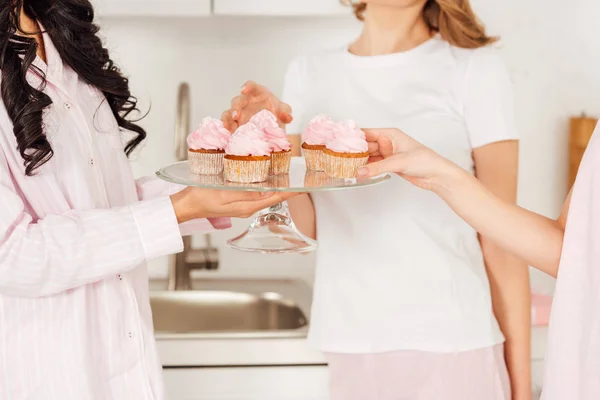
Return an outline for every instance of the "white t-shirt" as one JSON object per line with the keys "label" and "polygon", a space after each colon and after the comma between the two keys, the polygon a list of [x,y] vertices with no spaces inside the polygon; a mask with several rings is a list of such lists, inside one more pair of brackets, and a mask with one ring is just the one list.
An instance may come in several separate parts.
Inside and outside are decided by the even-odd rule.
{"label": "white t-shirt", "polygon": [[[456,352],[492,346],[504,340],[492,311],[491,298],[481,250],[476,232],[464,222],[435,194],[416,188],[397,176],[391,181],[375,187],[313,194],[317,218],[318,249],[315,291],[309,340],[321,351],[347,353],[374,353],[408,349],[435,352]],[[323,113],[337,120],[355,119],[361,127],[394,127],[402,130],[469,171],[473,172],[472,149],[494,142],[517,139],[513,118],[512,85],[508,74],[495,48],[471,50],[456,48],[437,36],[409,52],[370,57],[355,56],[343,49],[297,58],[291,63],[286,77],[283,99],[292,106],[295,120],[288,128],[289,133],[302,132],[312,117]]]}

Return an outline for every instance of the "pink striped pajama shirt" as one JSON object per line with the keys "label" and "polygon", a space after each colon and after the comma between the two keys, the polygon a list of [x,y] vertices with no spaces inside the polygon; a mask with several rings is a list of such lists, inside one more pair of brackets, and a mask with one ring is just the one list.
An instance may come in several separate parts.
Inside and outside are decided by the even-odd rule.
{"label": "pink striped pajama shirt", "polygon": [[[154,341],[145,260],[182,250],[181,232],[227,227],[227,220],[201,220],[179,227],[168,195],[181,189],[152,178],[135,181],[124,151],[119,128],[104,97],[98,90],[82,81],[60,58],[48,35],[44,35],[48,65],[39,59],[35,62],[46,74],[47,84],[43,91],[54,101],[45,116],[45,130],[54,151],[54,157],[31,177],[26,176],[11,123],[3,102],[0,106],[0,400],[163,399],[161,370]],[[36,88],[43,81],[31,70],[27,79]]]}

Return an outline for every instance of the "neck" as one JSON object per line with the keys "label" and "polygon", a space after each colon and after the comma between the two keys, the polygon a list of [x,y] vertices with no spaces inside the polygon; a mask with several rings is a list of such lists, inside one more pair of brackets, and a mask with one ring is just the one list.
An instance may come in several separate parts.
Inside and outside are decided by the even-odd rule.
{"label": "neck", "polygon": [[36,36],[33,34],[39,30],[36,22],[32,18],[28,16],[23,8],[21,8],[19,17],[19,21],[20,29],[19,33],[25,36],[31,36],[29,37]]}
{"label": "neck", "polygon": [[365,14],[364,28],[358,39],[350,48],[351,53],[363,56],[373,56],[407,51],[418,46],[431,38],[432,34],[422,15],[423,5],[418,2],[416,5],[404,8],[379,6],[373,4],[369,4]]}

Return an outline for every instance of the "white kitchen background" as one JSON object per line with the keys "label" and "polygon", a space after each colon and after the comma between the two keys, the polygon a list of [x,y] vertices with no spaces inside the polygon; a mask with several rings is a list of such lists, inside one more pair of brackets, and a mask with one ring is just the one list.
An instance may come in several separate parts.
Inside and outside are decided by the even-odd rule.
{"label": "white kitchen background", "polygon": [[[191,85],[193,116],[191,124],[195,125],[205,116],[219,116],[245,80],[251,79],[263,83],[279,94],[286,65],[294,55],[313,51],[318,48],[342,46],[350,41],[358,31],[359,25],[350,14],[337,6],[335,0],[214,0],[213,9],[219,14],[238,13],[259,15],[210,15],[210,3],[203,0],[96,0],[107,12],[100,19],[106,41],[119,65],[130,76],[134,93],[139,97],[142,109],[151,111],[141,123],[149,132],[149,141],[133,162],[137,176],[153,174],[158,168],[173,161],[173,132],[177,87],[184,80]],[[492,33],[502,36],[505,58],[514,79],[519,132],[522,136],[519,201],[521,205],[549,216],[557,216],[566,193],[568,117],[584,113],[600,115],[600,49],[597,26],[600,21],[600,2],[593,0],[473,0],[474,8]],[[235,252],[224,245],[225,240],[245,228],[247,221],[235,221],[233,231],[215,233],[213,242],[218,243],[221,250],[221,269],[208,274],[242,275],[299,276],[310,280],[313,273],[314,256],[263,256]],[[537,292],[551,293],[553,280],[534,272],[533,285]],[[152,276],[166,275],[168,259],[159,259],[151,263]],[[289,14],[275,16],[265,14]]]}

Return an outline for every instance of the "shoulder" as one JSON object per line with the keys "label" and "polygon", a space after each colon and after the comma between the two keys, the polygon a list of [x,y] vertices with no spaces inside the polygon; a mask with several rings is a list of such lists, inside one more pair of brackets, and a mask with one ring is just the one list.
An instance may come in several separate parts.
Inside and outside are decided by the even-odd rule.
{"label": "shoulder", "polygon": [[460,48],[449,45],[450,51],[453,57],[456,61],[457,65],[465,77],[478,76],[482,75],[484,76],[505,75],[509,73],[502,54],[500,45],[494,44],[475,49],[468,49]]}

